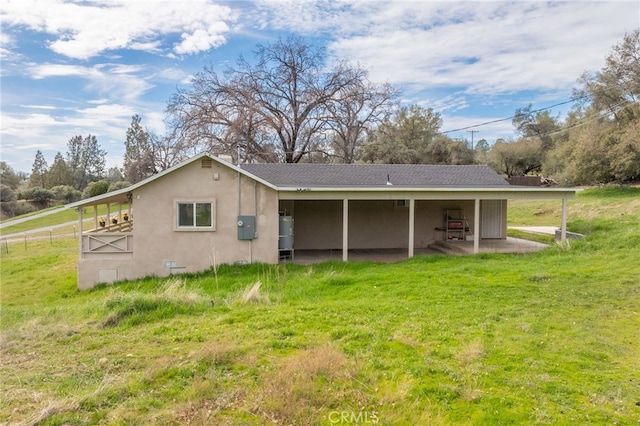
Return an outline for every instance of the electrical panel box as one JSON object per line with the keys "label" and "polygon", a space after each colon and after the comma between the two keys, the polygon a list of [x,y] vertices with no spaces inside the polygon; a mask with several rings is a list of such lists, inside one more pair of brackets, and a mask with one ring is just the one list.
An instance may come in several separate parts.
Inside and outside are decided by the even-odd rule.
{"label": "electrical panel box", "polygon": [[238,233],[238,240],[251,240],[255,239],[256,232],[255,225],[255,216],[246,216],[242,215],[238,217],[237,223]]}

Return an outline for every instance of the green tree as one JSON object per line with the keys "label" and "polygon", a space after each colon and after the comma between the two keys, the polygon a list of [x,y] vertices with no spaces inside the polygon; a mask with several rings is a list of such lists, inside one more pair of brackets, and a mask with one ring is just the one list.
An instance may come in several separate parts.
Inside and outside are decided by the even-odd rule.
{"label": "green tree", "polygon": [[473,163],[473,151],[468,149],[464,143],[457,142],[439,133],[442,122],[440,115],[429,108],[427,109],[418,105],[403,106],[392,116],[384,121],[379,127],[370,133],[369,139],[362,147],[361,161],[376,163],[408,163],[439,164],[468,164]]}
{"label": "green tree", "polygon": [[124,180],[122,172],[120,168],[116,167],[112,167],[107,171],[106,180],[111,184],[116,183]]}
{"label": "green tree", "polygon": [[621,126],[628,122],[637,118],[640,111],[637,102],[640,95],[640,29],[636,29],[624,37],[621,43],[614,46],[611,52],[605,59],[605,66],[598,72],[594,74],[584,73],[579,80],[582,86],[576,93],[577,97],[590,101],[592,108],[613,118],[617,125]]}
{"label": "green tree", "polygon": [[532,106],[530,103],[527,107],[516,109],[512,123],[516,129],[517,133],[523,138],[538,138],[541,142],[541,149],[545,152],[553,147],[553,135],[561,128],[558,117],[552,117],[548,110],[542,111],[532,111]]}
{"label": "green tree", "polygon": [[37,208],[42,209],[49,207],[51,201],[55,199],[55,195],[52,191],[39,187],[37,187],[30,190],[29,201],[37,207]]}
{"label": "green tree", "polygon": [[53,193],[56,200],[62,201],[66,203],[71,203],[80,200],[82,196],[81,192],[69,185],[58,185],[60,186],[55,186],[50,189]]}
{"label": "green tree", "polygon": [[124,176],[130,183],[136,183],[158,172],[155,166],[153,147],[150,135],[141,125],[141,117],[135,114],[132,118],[131,124],[126,133],[124,163]]}
{"label": "green tree", "polygon": [[10,186],[1,183],[0,188],[0,209],[2,213],[3,217],[14,217],[17,205],[16,200],[16,194]]}
{"label": "green tree", "polygon": [[488,164],[488,155],[491,148],[487,140],[483,138],[476,142],[475,151],[475,158],[478,163],[483,164]]}
{"label": "green tree", "polygon": [[129,187],[131,184],[130,182],[123,180],[119,181],[110,183],[107,192],[110,192]]}
{"label": "green tree", "polygon": [[57,186],[66,185],[72,185],[73,181],[71,171],[64,158],[62,154],[58,152],[55,157],[53,163],[49,169],[47,176],[47,188],[52,188]]}
{"label": "green tree", "polygon": [[598,72],[593,74],[584,73],[579,80],[581,87],[576,92],[576,96],[580,101],[569,115],[566,121],[567,130],[562,133],[562,140],[556,140],[556,147],[548,153],[543,169],[546,174],[565,184],[589,184],[636,180],[640,175],[640,139],[637,134],[640,129],[640,105],[638,101],[640,94],[640,30],[637,29],[625,36],[622,42],[615,46],[606,58],[605,66]]}
{"label": "green tree", "polygon": [[22,178],[17,174],[13,168],[8,165],[5,161],[0,161],[0,182],[15,191],[17,190],[22,180]]}
{"label": "green tree", "polygon": [[99,180],[101,181],[92,182],[88,185],[83,192],[83,198],[88,198],[104,194],[108,192],[109,187],[109,183],[105,180]]}
{"label": "green tree", "polygon": [[82,191],[87,186],[89,182],[98,180],[104,177],[105,167],[106,162],[105,157],[107,153],[100,146],[95,136],[91,135],[84,137],[78,135],[69,140],[67,146],[67,163],[71,171],[73,179],[73,186],[77,189]]}
{"label": "green tree", "polygon": [[542,166],[542,151],[541,146],[543,142],[539,139],[524,139],[514,142],[507,142],[502,139],[498,139],[491,149],[488,156],[489,164],[496,171],[509,177],[518,176],[540,171]]}
{"label": "green tree", "polygon": [[30,178],[30,186],[33,187],[46,188],[46,183],[48,168],[48,166],[43,154],[39,149],[37,151],[32,167]]}

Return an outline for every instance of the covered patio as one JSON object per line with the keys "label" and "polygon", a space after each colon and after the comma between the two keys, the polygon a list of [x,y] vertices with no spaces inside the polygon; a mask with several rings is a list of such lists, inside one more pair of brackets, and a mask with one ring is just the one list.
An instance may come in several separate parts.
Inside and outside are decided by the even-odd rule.
{"label": "covered patio", "polygon": [[[504,253],[521,254],[537,252],[546,249],[548,245],[523,239],[508,237],[506,239],[496,240],[482,240],[478,247],[478,253]],[[409,257],[407,249],[349,249],[346,257],[351,261],[391,263],[405,260]],[[475,254],[473,241],[438,241],[426,248],[415,248],[412,257],[446,255],[471,255]],[[328,261],[344,261],[343,250],[296,250],[293,257],[284,257],[283,262],[289,261],[296,264],[306,265]]]}

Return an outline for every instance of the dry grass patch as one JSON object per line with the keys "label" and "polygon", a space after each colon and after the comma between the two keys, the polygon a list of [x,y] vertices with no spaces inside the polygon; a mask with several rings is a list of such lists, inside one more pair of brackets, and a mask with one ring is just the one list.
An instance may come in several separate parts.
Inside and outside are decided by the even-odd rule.
{"label": "dry grass patch", "polygon": [[474,340],[468,344],[463,347],[460,351],[455,354],[455,357],[460,363],[463,367],[477,362],[483,358],[485,354],[483,341],[479,340]]}
{"label": "dry grass patch", "polygon": [[205,345],[197,356],[199,361],[209,365],[218,367],[231,366],[238,356],[240,349],[238,346],[232,344],[215,342]]}
{"label": "dry grass patch", "polygon": [[261,281],[258,281],[251,286],[245,289],[241,297],[241,302],[244,304],[254,303],[258,304],[263,303],[269,304],[270,302],[268,294],[262,293],[261,288],[262,284]]}
{"label": "dry grass patch", "polygon": [[328,408],[337,406],[353,399],[351,393],[355,392],[352,381],[355,374],[354,368],[342,352],[332,346],[327,345],[300,351],[286,358],[280,365],[276,366],[276,370],[266,378],[262,387],[262,396],[259,402],[260,408],[256,408],[253,412],[275,423],[294,424],[313,424],[318,420],[322,411]]}

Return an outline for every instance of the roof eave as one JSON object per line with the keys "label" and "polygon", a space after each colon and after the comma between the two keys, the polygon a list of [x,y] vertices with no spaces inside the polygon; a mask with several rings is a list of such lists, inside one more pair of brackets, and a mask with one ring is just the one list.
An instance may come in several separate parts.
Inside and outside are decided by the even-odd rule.
{"label": "roof eave", "polygon": [[520,193],[524,192],[537,193],[561,193],[565,192],[570,193],[574,193],[582,191],[582,189],[576,188],[551,188],[529,187],[500,186],[478,187],[451,186],[431,187],[399,186],[385,186],[365,187],[361,186],[347,187],[313,187],[285,187],[276,187],[279,192],[509,192]]}
{"label": "roof eave", "polygon": [[237,166],[214,155],[207,153],[201,153],[174,166],[127,187],[119,190],[110,192],[86,199],[65,205],[64,208],[74,208],[93,205],[128,201],[128,194],[138,188],[143,186],[191,163],[199,160],[205,157],[209,158],[264,185],[276,191],[277,187],[261,178],[250,173]]}

